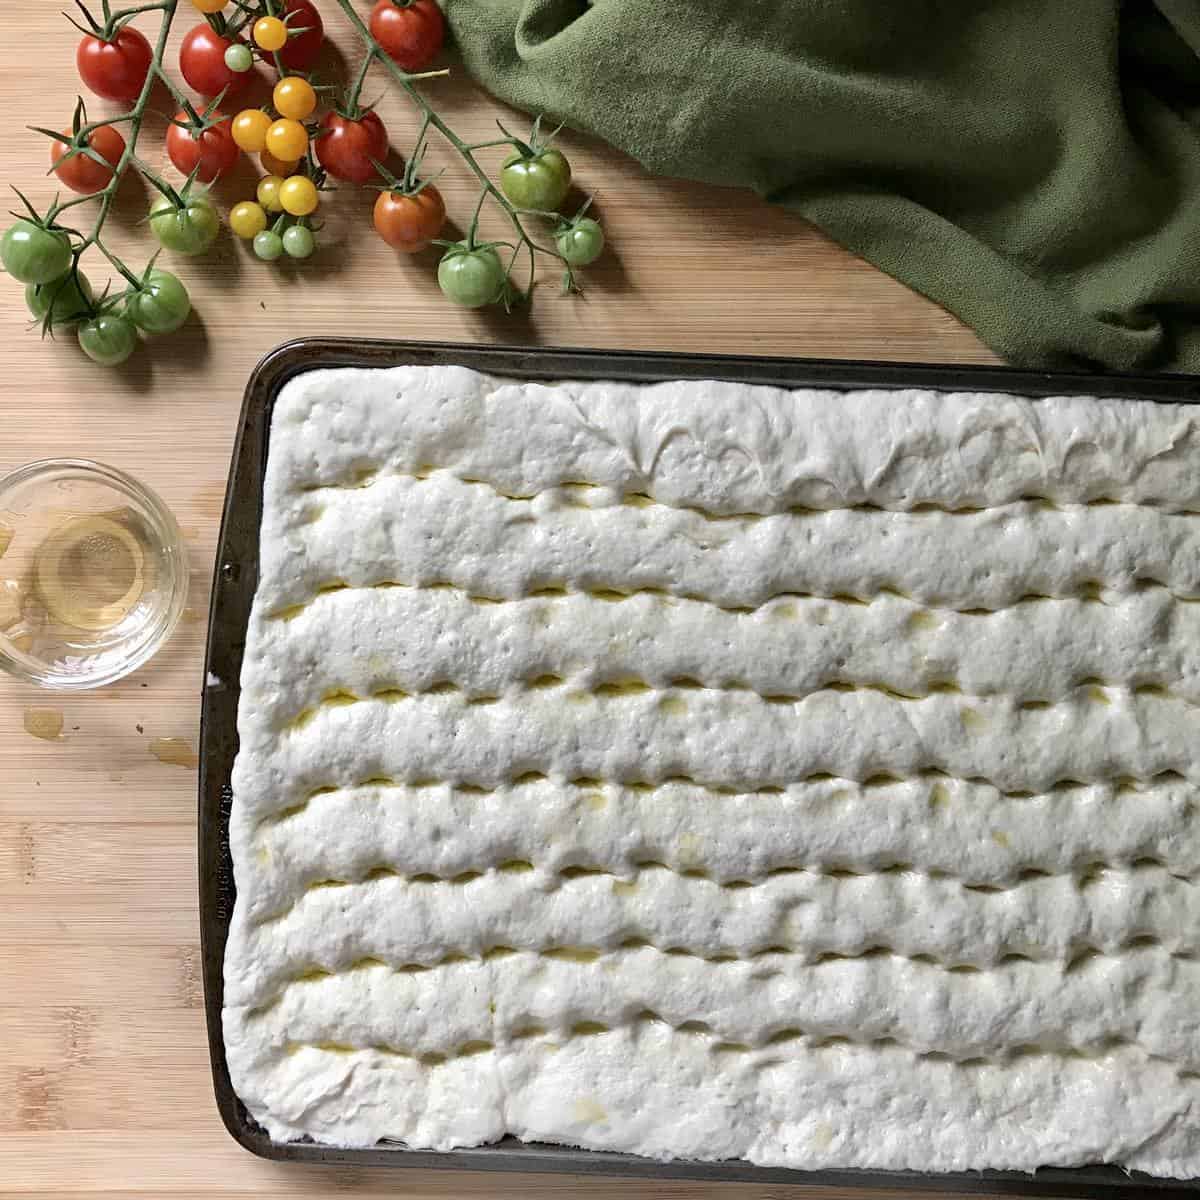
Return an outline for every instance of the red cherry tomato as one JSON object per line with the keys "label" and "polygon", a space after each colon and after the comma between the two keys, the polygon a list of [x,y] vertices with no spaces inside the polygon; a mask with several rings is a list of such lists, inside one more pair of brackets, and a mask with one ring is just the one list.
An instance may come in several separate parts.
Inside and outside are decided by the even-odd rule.
{"label": "red cherry tomato", "polygon": [[329,113],[322,119],[321,129],[314,142],[318,160],[328,174],[340,180],[362,184],[367,183],[376,177],[377,171],[372,160],[383,162],[388,152],[388,137],[386,129],[377,114],[372,111],[363,114],[358,120],[350,120],[336,113]]}
{"label": "red cherry tomato", "polygon": [[185,35],[180,51],[180,69],[189,87],[206,98],[212,98],[224,92],[226,96],[231,96],[241,91],[253,76],[253,71],[241,73],[230,70],[225,61],[225,54],[233,42],[215,32],[208,24],[204,23],[196,26]]}
{"label": "red cherry tomato", "polygon": [[378,0],[370,16],[370,31],[387,54],[405,71],[413,72],[422,70],[432,62],[443,46],[445,34],[445,20],[435,0]]}
{"label": "red cherry tomato", "polygon": [[380,193],[374,209],[374,225],[383,240],[393,247],[406,253],[416,253],[426,248],[442,229],[446,218],[446,209],[441,195],[433,185],[428,184],[414,196],[386,191]]}
{"label": "red cherry tomato", "polygon": [[319,13],[311,0],[285,0],[285,13],[289,30],[306,30],[305,33],[290,36],[286,46],[278,54],[285,67],[294,72],[305,72],[312,66],[318,56],[324,40],[323,23]]}
{"label": "red cherry tomato", "polygon": [[[83,153],[59,163],[69,148],[58,140],[52,143],[51,160],[55,173],[64,186],[80,194],[90,195],[102,190],[111,181],[114,171],[126,149],[125,138],[112,126],[101,126],[92,132],[88,140],[89,146],[101,155],[111,165],[107,168]],[[72,132],[66,129],[65,133],[69,138]]]}
{"label": "red cherry tomato", "polygon": [[[231,119],[219,111],[211,115],[220,122],[195,137],[192,130],[175,124],[169,126],[166,138],[166,149],[172,163],[183,175],[189,175],[199,165],[197,178],[200,182],[209,183],[219,179],[236,165],[240,153],[231,133]],[[188,118],[185,111],[181,110],[175,115],[175,120],[186,124]]]}
{"label": "red cherry tomato", "polygon": [[76,60],[81,79],[92,92],[106,99],[129,103],[138,98],[148,76],[153,56],[150,44],[138,30],[126,24],[109,43],[90,34],[84,36],[78,46]]}

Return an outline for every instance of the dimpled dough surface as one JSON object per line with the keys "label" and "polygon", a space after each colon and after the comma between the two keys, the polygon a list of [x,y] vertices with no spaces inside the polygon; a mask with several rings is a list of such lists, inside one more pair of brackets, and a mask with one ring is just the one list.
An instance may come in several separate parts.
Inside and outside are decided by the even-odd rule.
{"label": "dimpled dough surface", "polygon": [[225,1037],[235,1090],[272,1137],[365,1147],[384,1137],[439,1150],[515,1137],[665,1157],[742,1158],[764,1164],[946,1170],[1109,1161],[1172,1177],[1200,1174],[1200,832],[1195,817],[1200,660],[1200,433],[1188,408],[1102,400],[915,392],[793,392],[720,383],[518,384],[455,368],[312,372],[287,385],[275,409],[262,524],[261,579],[246,643],[230,833],[238,893],[225,966]]}

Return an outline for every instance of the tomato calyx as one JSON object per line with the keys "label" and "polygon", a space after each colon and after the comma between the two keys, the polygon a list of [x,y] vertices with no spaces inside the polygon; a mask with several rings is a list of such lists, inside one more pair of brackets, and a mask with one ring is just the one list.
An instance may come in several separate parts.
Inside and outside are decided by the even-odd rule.
{"label": "tomato calyx", "polygon": [[555,236],[569,232],[576,228],[585,217],[594,200],[594,196],[587,196],[584,202],[577,212],[569,218],[556,213],[556,224],[553,232]]}
{"label": "tomato calyx", "polygon": [[[80,270],[77,256],[65,274],[47,284],[39,285],[37,290],[46,295],[46,312],[35,322],[43,339],[48,336],[53,340],[55,327],[76,326],[97,316],[99,312],[98,301],[93,295],[90,284]],[[66,319],[56,310],[59,298],[62,293],[68,293],[76,306]]]}
{"label": "tomato calyx", "polygon": [[74,113],[70,135],[44,127],[28,126],[30,130],[48,137],[66,148],[63,154],[57,158],[49,173],[53,174],[64,164],[77,157],[88,157],[115,177],[125,169],[120,162],[109,162],[91,143],[91,136],[100,128],[115,128],[116,121],[88,122],[84,100],[79,96]]}
{"label": "tomato calyx", "polygon": [[562,122],[551,134],[543,135],[541,131],[542,114],[535,118],[528,140],[523,140],[513,135],[499,120],[495,122],[505,136],[505,141],[512,145],[521,160],[534,160],[550,147],[553,140],[563,128]]}
{"label": "tomato calyx", "polygon": [[[247,5],[238,5],[238,11],[231,17],[227,17],[224,12],[205,14],[205,19],[215,33],[225,38],[236,39],[245,29],[253,24],[256,18],[255,10]],[[290,10],[283,13],[279,18],[287,28],[289,40],[312,31],[312,27],[292,27],[291,23],[299,14]],[[278,52],[263,52],[256,46],[252,46],[258,57],[263,60]]]}
{"label": "tomato calyx", "polygon": [[128,298],[149,292],[152,280],[152,276],[156,269],[157,261],[161,253],[161,249],[153,254],[140,278],[131,272],[127,272],[123,265],[117,259],[114,263],[125,277],[129,285],[123,296]]}
{"label": "tomato calyx", "polygon": [[197,164],[192,170],[181,188],[175,188],[166,180],[151,172],[145,176],[149,183],[170,202],[171,208],[176,213],[185,211],[190,203],[197,199],[207,198],[209,189],[207,185],[196,183],[201,164]]}
{"label": "tomato calyx", "polygon": [[169,120],[169,124],[190,133],[194,141],[207,131],[223,124],[231,118],[219,109],[225,95],[224,90],[216,96],[206,102],[202,111],[198,111],[187,97],[182,97],[183,102],[181,110],[186,116],[186,120],[180,120],[178,114]]}
{"label": "tomato calyx", "polygon": [[[475,238],[479,210],[466,237],[459,241],[432,238],[429,244],[441,247],[444,251],[438,267],[458,259],[474,258],[490,250],[494,254],[501,247],[513,250],[512,244],[505,241],[476,242]],[[511,278],[510,269],[504,269],[503,278],[500,283],[498,293],[490,303],[502,303],[507,314],[511,313],[514,308],[525,303],[530,295],[515,285]]]}
{"label": "tomato calyx", "polygon": [[102,23],[91,13],[82,0],[74,0],[86,23],[85,27],[69,13],[62,14],[78,31],[86,36],[92,36],[107,44],[112,44],[121,30],[132,21],[137,14],[129,11],[112,13],[107,2],[104,6],[105,19]]}
{"label": "tomato calyx", "polygon": [[437,175],[427,179],[420,175],[420,170],[427,148],[424,128],[411,156],[403,162],[403,172],[399,177],[395,176],[384,164],[376,159],[371,160],[384,183],[371,185],[372,190],[389,193],[397,197],[416,197],[445,172],[440,170]]}
{"label": "tomato calyx", "polygon": [[223,12],[219,11],[215,13],[206,13],[202,16],[214,33],[222,37],[233,38],[239,30],[228,20]]}
{"label": "tomato calyx", "polygon": [[[64,236],[69,244],[73,237],[82,240],[84,236],[80,230],[62,224],[56,219],[60,208],[57,200],[45,215],[41,214],[24,193],[14,185],[10,185],[26,211],[24,213],[9,209],[9,214],[21,222],[26,222],[47,233]],[[76,251],[75,265],[77,265],[78,251]]]}
{"label": "tomato calyx", "polygon": [[594,196],[587,196],[584,202],[575,214],[571,217],[565,217],[560,214],[554,214],[556,221],[552,234],[555,239],[576,232],[582,227],[598,225],[595,219],[587,216],[589,210],[593,206]]}
{"label": "tomato calyx", "polygon": [[[344,120],[355,122],[360,121],[375,110],[378,100],[366,104],[362,103],[356,90],[352,88],[343,92],[336,100],[333,105],[333,111]],[[324,128],[317,136],[324,136],[330,131]]]}

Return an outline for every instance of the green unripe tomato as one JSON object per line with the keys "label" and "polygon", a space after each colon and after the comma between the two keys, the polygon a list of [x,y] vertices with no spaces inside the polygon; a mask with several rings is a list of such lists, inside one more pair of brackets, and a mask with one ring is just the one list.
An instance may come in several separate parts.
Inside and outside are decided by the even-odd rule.
{"label": "green unripe tomato", "polygon": [[315,252],[316,242],[312,231],[305,226],[295,225],[285,231],[282,238],[283,249],[290,258],[302,260],[308,258]]}
{"label": "green unripe tomato", "polygon": [[460,242],[447,250],[439,265],[438,281],[442,291],[452,302],[467,308],[479,308],[495,302],[501,297],[506,275],[495,248],[490,246],[470,249],[466,242]]}
{"label": "green unripe tomato", "polygon": [[250,71],[253,66],[253,55],[249,47],[241,43],[235,43],[227,48],[224,55],[224,63],[229,70],[240,74]]}
{"label": "green unripe tomato", "polygon": [[51,328],[71,324],[90,314],[93,291],[87,277],[81,273],[69,273],[47,284],[27,284],[25,298],[31,315],[39,322],[43,322],[49,313]]}
{"label": "green unripe tomato", "polygon": [[215,241],[220,229],[220,220],[215,207],[205,195],[195,195],[188,197],[183,207],[179,207],[167,196],[158,193],[152,202],[150,209],[150,225],[157,239],[166,249],[188,256],[204,254]]}
{"label": "green unripe tomato", "polygon": [[173,273],[157,269],[151,272],[139,291],[128,298],[127,313],[139,329],[148,334],[165,334],[175,332],[185,323],[191,311],[190,298],[184,285]]}
{"label": "green unripe tomato", "polygon": [[274,261],[280,258],[284,250],[284,244],[282,238],[272,230],[266,230],[257,234],[253,240],[253,246],[254,252],[258,258],[264,261]]}
{"label": "green unripe tomato", "polygon": [[72,265],[72,253],[66,233],[47,230],[29,220],[21,219],[9,227],[0,238],[0,261],[7,272],[21,283],[43,284],[51,282],[65,275]]}
{"label": "green unripe tomato", "polygon": [[507,159],[502,169],[501,180],[503,191],[510,201],[519,208],[546,211],[556,211],[567,196],[571,182],[571,169],[567,159],[556,149],[546,149],[531,157],[524,156],[518,152]]}
{"label": "green unripe tomato", "polygon": [[137,331],[132,321],[126,316],[113,313],[106,313],[80,324],[78,331],[78,337],[81,348],[93,361],[105,366],[117,366],[129,358],[137,344]]}
{"label": "green unripe tomato", "polygon": [[605,243],[604,233],[599,223],[593,219],[585,217],[576,221],[556,235],[555,243],[557,251],[570,266],[579,267],[588,265],[596,260],[603,251]]}

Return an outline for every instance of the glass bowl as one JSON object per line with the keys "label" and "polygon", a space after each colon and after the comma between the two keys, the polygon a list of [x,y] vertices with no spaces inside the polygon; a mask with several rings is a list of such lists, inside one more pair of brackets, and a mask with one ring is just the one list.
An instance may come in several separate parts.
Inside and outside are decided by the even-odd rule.
{"label": "glass bowl", "polygon": [[60,459],[34,462],[0,478],[0,669],[45,688],[68,690],[96,688],[118,680],[148,661],[173,633],[185,605],[188,581],[187,555],[177,523],[162,501],[149,489],[118,470],[86,460]]}

